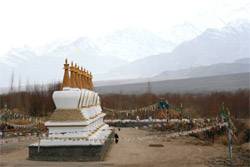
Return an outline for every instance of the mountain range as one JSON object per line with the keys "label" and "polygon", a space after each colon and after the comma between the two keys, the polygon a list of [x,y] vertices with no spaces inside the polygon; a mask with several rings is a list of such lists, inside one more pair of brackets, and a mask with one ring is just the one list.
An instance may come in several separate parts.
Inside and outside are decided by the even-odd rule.
{"label": "mountain range", "polygon": [[[230,63],[241,58],[250,57],[250,24],[249,20],[237,20],[226,25],[221,30],[213,29],[207,29],[204,33],[190,23],[185,23],[172,29],[172,37],[161,37],[146,30],[142,29],[127,29],[111,33],[96,39],[92,39],[88,37],[82,37],[71,40],[57,40],[47,44],[38,48],[31,48],[27,46],[20,48],[13,48],[4,55],[0,57],[0,70],[1,80],[0,87],[9,86],[11,74],[14,73],[16,79],[22,80],[22,84],[27,81],[31,83],[35,82],[44,83],[61,80],[63,73],[61,69],[66,57],[71,61],[72,60],[89,69],[93,74],[95,80],[99,80],[137,78],[145,78],[169,74],[170,79],[171,75],[182,78],[196,76],[196,74],[189,74],[194,72],[187,73],[181,75],[174,71],[211,65],[221,63]],[[216,74],[216,70],[209,72],[209,75]],[[200,71],[195,73],[200,73],[200,77],[204,72]]]}
{"label": "mountain range", "polygon": [[177,25],[174,26],[170,28],[165,31],[160,32],[159,35],[160,36],[164,39],[168,40],[178,45],[185,41],[190,40],[195,38],[203,32],[203,31],[198,28],[189,22],[184,22],[183,24]]}
{"label": "mountain range", "polygon": [[[0,57],[0,73],[2,80],[0,86],[9,86],[11,73],[14,72],[17,79],[20,78],[26,82],[26,80],[41,82],[48,82],[53,80],[57,80],[62,77],[62,72],[61,70],[65,57],[84,66],[93,73],[100,73],[107,72],[112,69],[123,65],[129,63],[129,61],[151,55],[165,52],[169,52],[175,47],[173,43],[165,40],[150,32],[142,29],[127,29],[111,33],[101,38],[93,39],[86,37],[82,37],[72,40],[57,40],[38,48],[31,48],[27,46],[20,48],[13,48],[6,53],[5,55]],[[58,68],[58,71],[54,70]]]}
{"label": "mountain range", "polygon": [[212,29],[208,29],[196,38],[192,40],[186,41],[181,44],[175,48],[172,52],[149,56],[145,58],[134,61],[130,63],[114,69],[104,75],[103,74],[103,79],[107,79],[109,77],[124,79],[125,78],[150,77],[158,74],[168,70],[172,71],[176,70],[183,69],[200,66],[216,64],[221,63],[229,63],[241,58],[250,57],[250,22],[243,20],[239,21],[232,22],[228,24],[220,30]]}
{"label": "mountain range", "polygon": [[107,94],[135,94],[152,93],[156,94],[175,93],[209,93],[219,91],[228,91],[232,92],[236,91],[240,89],[249,89],[250,82],[249,77],[250,79],[250,73],[240,73],[236,74],[233,74],[213,76],[193,78],[182,79],[170,80],[166,80],[151,82],[134,83],[117,85],[99,86],[95,87],[95,90],[102,95]]}
{"label": "mountain range", "polygon": [[216,76],[232,74],[249,73],[250,73],[250,58],[243,58],[235,61],[231,63],[224,63],[214,64],[206,66],[201,66],[188,68],[174,71],[165,71],[155,76],[151,77],[147,77],[143,78],[144,77],[132,79],[111,80],[107,80],[97,81],[94,82],[94,85],[98,87],[102,86],[117,85],[132,84],[139,83],[158,82],[156,81],[174,80],[179,79],[194,78],[205,77]]}
{"label": "mountain range", "polygon": [[220,75],[233,74],[241,73],[250,72],[250,58],[241,58],[243,59],[239,59],[232,63],[224,63],[214,64],[207,66],[193,67],[185,69],[174,71],[165,71],[161,73],[154,77],[156,80],[156,78],[159,79],[161,78],[166,79],[175,79],[192,78],[203,77]]}

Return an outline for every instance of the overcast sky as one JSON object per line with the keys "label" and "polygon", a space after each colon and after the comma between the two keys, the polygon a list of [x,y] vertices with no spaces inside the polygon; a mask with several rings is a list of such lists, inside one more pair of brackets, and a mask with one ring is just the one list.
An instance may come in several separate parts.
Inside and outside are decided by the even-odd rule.
{"label": "overcast sky", "polygon": [[10,0],[0,1],[0,57],[12,47],[19,47],[26,45],[33,47],[39,46],[62,37],[76,37],[86,35],[92,37],[96,37],[106,33],[125,28],[143,28],[155,32],[161,32],[174,25],[188,21],[201,28],[211,27],[220,28],[223,24],[236,18],[246,17],[250,17],[249,9],[250,5],[250,0],[160,0],[89,0],[87,1],[81,0]]}

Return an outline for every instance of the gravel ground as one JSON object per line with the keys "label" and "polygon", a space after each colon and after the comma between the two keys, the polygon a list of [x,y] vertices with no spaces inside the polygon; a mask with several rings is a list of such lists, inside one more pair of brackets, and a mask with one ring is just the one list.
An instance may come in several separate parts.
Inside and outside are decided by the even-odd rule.
{"label": "gravel ground", "polygon": [[[7,143],[3,145],[0,145],[1,157],[1,162],[0,166],[9,167],[51,167],[70,167],[68,166],[75,167],[81,166],[96,167],[132,166],[151,167],[151,166],[168,167],[190,166],[195,167],[229,166],[228,155],[228,147],[217,144],[207,144],[193,137],[188,136],[186,137],[182,137],[170,139],[164,138],[157,138],[139,141],[119,141],[118,145],[113,142],[107,152],[103,161],[97,162],[57,162],[35,161],[28,160],[28,145],[36,141],[23,141],[12,143]],[[233,166],[249,166],[249,152],[234,148],[233,145],[233,159],[235,163]],[[130,128],[122,128],[121,131],[117,131],[120,137],[136,137],[154,135],[160,132],[152,132]]]}

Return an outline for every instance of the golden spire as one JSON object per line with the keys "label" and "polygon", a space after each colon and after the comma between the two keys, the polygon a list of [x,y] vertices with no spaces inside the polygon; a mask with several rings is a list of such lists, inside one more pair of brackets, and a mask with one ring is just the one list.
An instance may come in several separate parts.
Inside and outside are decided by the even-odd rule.
{"label": "golden spire", "polygon": [[63,81],[61,87],[61,88],[66,87],[70,87],[70,83],[69,72],[69,64],[67,62],[67,58],[65,59],[64,70],[65,70],[64,73]]}
{"label": "golden spire", "polygon": [[70,71],[71,71],[70,82],[72,84],[70,84],[72,88],[76,88],[75,77],[75,69],[73,65],[73,61],[71,62]]}
{"label": "golden spire", "polygon": [[85,67],[83,72],[84,80],[84,88],[87,89],[88,89],[87,78],[86,70]]}
{"label": "golden spire", "polygon": [[75,68],[74,66],[75,71],[74,69],[75,77],[75,79],[76,87],[79,88],[79,83],[78,72],[77,63],[75,63]]}
{"label": "golden spire", "polygon": [[77,72],[78,76],[79,85],[78,85],[81,90],[82,88],[82,81],[81,72],[79,66],[78,64],[78,74]]}
{"label": "golden spire", "polygon": [[84,82],[85,84],[84,73],[82,65],[81,67],[80,73],[81,75],[81,87],[84,88],[85,88]]}
{"label": "golden spire", "polygon": [[87,69],[86,76],[87,89],[91,89],[89,81],[89,73]]}
{"label": "golden spire", "polygon": [[91,90],[94,90],[93,85],[92,79],[93,79],[91,72],[90,72],[89,76],[90,78],[90,82]]}
{"label": "golden spire", "polygon": [[90,75],[90,79],[92,79],[92,75],[90,71],[89,77]]}

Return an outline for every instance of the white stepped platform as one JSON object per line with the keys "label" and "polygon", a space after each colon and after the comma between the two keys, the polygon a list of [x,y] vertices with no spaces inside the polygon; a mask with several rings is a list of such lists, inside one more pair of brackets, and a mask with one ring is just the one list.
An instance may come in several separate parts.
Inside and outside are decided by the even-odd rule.
{"label": "white stepped platform", "polygon": [[[47,138],[41,140],[40,143],[36,143],[29,146],[29,158],[33,160],[60,161],[89,161],[102,160],[103,157],[114,135],[113,131],[108,125],[104,123],[103,119],[106,114],[102,112],[100,104],[100,99],[97,93],[93,91],[85,89],[69,88],[65,88],[61,91],[55,91],[53,94],[53,99],[56,105],[56,109],[51,117],[50,121],[46,122],[45,125],[48,128],[49,134]],[[41,151],[38,154],[38,146]]]}

